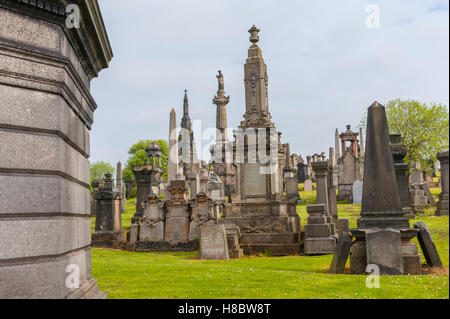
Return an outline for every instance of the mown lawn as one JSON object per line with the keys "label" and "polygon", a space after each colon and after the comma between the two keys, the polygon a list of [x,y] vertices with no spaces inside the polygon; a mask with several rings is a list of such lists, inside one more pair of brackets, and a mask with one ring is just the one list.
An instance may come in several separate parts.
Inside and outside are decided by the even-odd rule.
{"label": "mown lawn", "polygon": [[[173,298],[177,299],[194,298],[288,298],[322,299],[337,298],[387,298],[400,299],[423,298],[449,298],[449,284],[448,269],[442,274],[420,276],[381,276],[380,288],[369,289],[365,286],[366,276],[346,275],[327,275],[332,256],[305,257],[301,256],[289,257],[246,257],[239,260],[219,261],[209,261],[199,260],[198,253],[139,253],[93,248],[92,253],[92,276],[97,279],[99,287],[112,299],[121,298]],[[428,225],[445,266],[449,268],[449,217],[433,217],[434,210],[428,209],[424,214],[411,222],[422,220]],[[361,206],[338,203],[338,209],[340,218],[350,218],[350,227],[355,227]],[[306,224],[306,205],[315,202],[315,191],[311,192],[300,192],[301,198],[307,202],[296,207],[302,219],[302,225]],[[131,218],[134,213],[134,200],[130,200],[122,217],[123,228],[129,227]],[[434,195],[440,194],[438,189],[431,189]]]}

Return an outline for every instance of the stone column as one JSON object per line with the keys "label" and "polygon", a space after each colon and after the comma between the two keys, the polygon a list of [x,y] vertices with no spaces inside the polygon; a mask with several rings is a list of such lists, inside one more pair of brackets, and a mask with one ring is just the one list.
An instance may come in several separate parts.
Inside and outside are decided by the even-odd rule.
{"label": "stone column", "polygon": [[327,181],[328,169],[328,161],[323,162],[312,162],[312,166],[316,178],[317,198],[317,204],[325,204],[327,214],[329,214],[328,199],[328,185]]}
{"label": "stone column", "polygon": [[[336,164],[341,155],[339,140],[339,133],[337,128],[336,127],[335,134],[335,160]],[[342,150],[343,153],[346,150]]]}
{"label": "stone column", "polygon": [[[66,27],[66,1],[23,1],[1,0],[0,5],[0,139],[1,143],[0,168],[0,298],[80,298],[103,297],[91,275],[90,224],[90,199],[89,136],[93,121],[93,114],[97,106],[90,92],[90,82],[102,69],[107,68],[112,57],[112,53],[97,1],[71,1],[79,6],[82,23],[78,29]],[[80,288],[70,288],[66,286],[66,267],[78,267]]]}
{"label": "stone column", "polygon": [[337,202],[336,187],[334,182],[334,178],[335,174],[333,165],[334,161],[334,152],[333,148],[330,148],[329,157],[330,159],[328,163],[329,163],[327,176],[328,204],[329,213],[333,218],[334,222],[338,220]]}
{"label": "stone column", "polygon": [[445,151],[438,154],[437,158],[440,162],[441,166],[441,179],[442,189],[437,207],[436,214],[438,216],[449,215],[449,151]]}

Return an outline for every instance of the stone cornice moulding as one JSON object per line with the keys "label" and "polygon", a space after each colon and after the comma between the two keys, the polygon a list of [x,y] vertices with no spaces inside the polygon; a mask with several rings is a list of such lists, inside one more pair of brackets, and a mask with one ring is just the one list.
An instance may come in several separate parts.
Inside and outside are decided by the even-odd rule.
{"label": "stone cornice moulding", "polygon": [[[107,68],[113,56],[112,50],[97,0],[51,0],[0,0],[0,6],[12,10],[40,19],[60,25],[64,30],[72,46],[76,52],[90,80],[96,77],[101,70]],[[74,4],[79,5],[81,18],[79,30],[75,28],[70,29],[65,26],[66,15],[65,8],[70,4]]]}

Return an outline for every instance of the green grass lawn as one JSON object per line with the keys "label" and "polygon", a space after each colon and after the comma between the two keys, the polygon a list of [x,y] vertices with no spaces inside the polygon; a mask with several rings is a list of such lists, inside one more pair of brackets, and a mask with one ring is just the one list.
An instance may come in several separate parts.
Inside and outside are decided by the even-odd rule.
{"label": "green grass lawn", "polygon": [[[246,257],[238,260],[218,261],[208,261],[200,260],[197,252],[187,253],[182,252],[172,253],[141,253],[92,248],[92,274],[98,281],[99,287],[108,294],[108,298],[252,298],[306,298],[310,299],[345,298],[391,298],[395,299],[418,298],[449,298],[449,280],[448,273],[422,276],[381,276],[380,287],[370,289],[365,286],[366,276],[346,275],[331,275],[327,274],[332,259],[332,255],[313,257],[296,256],[290,257]],[[410,223],[420,220],[425,222],[429,228],[445,266],[449,268],[449,217],[434,217],[434,209],[427,209],[424,214]],[[350,218],[350,227],[355,227],[360,210],[360,205],[338,203],[338,211],[340,218]],[[302,219],[302,225],[306,224],[306,205],[315,203],[315,191],[311,192],[300,192],[300,196],[307,202],[297,206],[297,210]],[[122,215],[123,228],[128,228],[135,209],[134,200],[130,200],[126,206],[127,212]],[[431,189],[434,195],[439,194],[439,190]]]}

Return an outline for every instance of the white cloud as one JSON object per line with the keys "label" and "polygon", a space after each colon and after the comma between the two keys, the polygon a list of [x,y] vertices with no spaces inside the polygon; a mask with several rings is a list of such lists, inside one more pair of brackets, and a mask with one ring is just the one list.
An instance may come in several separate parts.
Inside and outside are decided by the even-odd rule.
{"label": "white cloud", "polygon": [[[335,127],[344,130],[346,124],[357,125],[366,108],[375,100],[384,103],[393,98],[412,98],[427,102],[449,103],[449,82],[448,1],[359,1],[355,0],[337,1],[177,0],[154,1],[142,0],[99,0],[115,56],[109,69],[102,72],[92,85],[92,92],[98,103],[92,135],[92,160],[125,161],[129,145],[142,138],[167,138],[169,112],[172,107],[176,108],[179,122],[181,117],[183,92],[186,87],[189,92],[192,119],[201,119],[203,127],[215,126],[215,110],[212,99],[217,89],[216,72],[220,68],[225,76],[226,92],[232,97],[227,111],[229,126],[236,127],[241,121],[245,106],[244,101],[243,67],[249,46],[247,29],[254,23],[261,29],[260,43],[269,74],[270,111],[278,128],[283,134],[282,141],[291,143],[291,151],[304,155],[328,150],[333,144]],[[381,29],[366,29],[366,5],[373,2],[380,5]]]}

